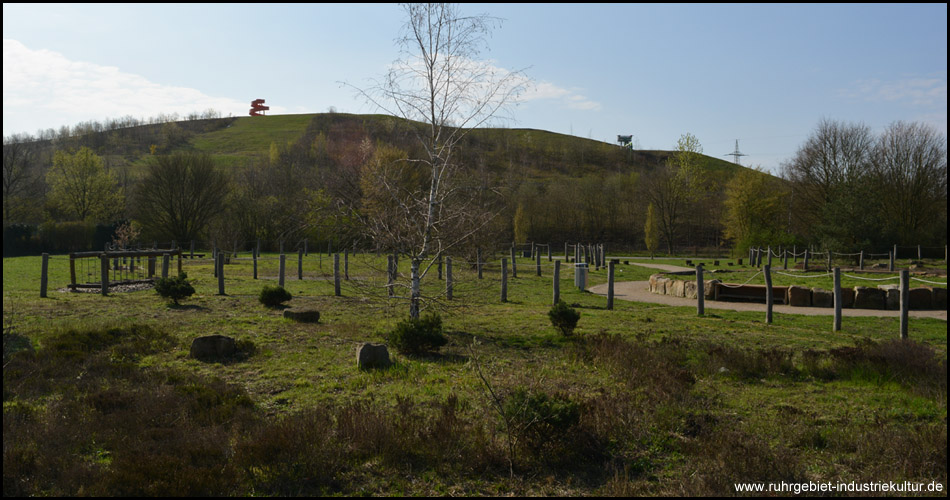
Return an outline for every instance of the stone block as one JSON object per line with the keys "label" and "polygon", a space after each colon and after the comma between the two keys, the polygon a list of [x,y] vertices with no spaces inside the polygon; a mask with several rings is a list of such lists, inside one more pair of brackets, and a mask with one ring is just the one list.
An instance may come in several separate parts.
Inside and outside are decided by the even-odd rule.
{"label": "stone block", "polygon": [[909,309],[914,310],[928,310],[933,309],[933,292],[931,288],[927,287],[919,287],[909,289]]}
{"label": "stone block", "polygon": [[878,289],[882,290],[885,294],[885,310],[899,310],[900,306],[900,292],[899,285],[879,285]]}
{"label": "stone block", "polygon": [[812,304],[812,293],[809,288],[791,285],[787,288],[787,298],[786,303],[789,305],[799,307],[810,307]]}
{"label": "stone block", "polygon": [[686,281],[684,285],[684,297],[691,299],[697,299],[697,285],[695,281]]}
{"label": "stone block", "polygon": [[363,343],[357,349],[357,356],[358,368],[362,370],[381,368],[388,368],[391,364],[387,346],[383,344]]}
{"label": "stone block", "polygon": [[886,308],[886,291],[876,288],[857,286],[853,289],[855,290],[854,308],[863,309],[873,309],[882,310]]}
{"label": "stone block", "polygon": [[195,338],[192,343],[190,350],[190,357],[202,360],[218,360],[230,358],[234,356],[236,352],[236,343],[234,339],[230,337],[219,335],[212,335]]}
{"label": "stone block", "polygon": [[937,310],[947,310],[948,306],[947,299],[947,288],[937,287],[932,287],[933,297],[933,308]]}
{"label": "stone block", "polygon": [[669,292],[667,294],[678,297],[685,297],[685,282],[681,280],[672,280],[672,287],[670,288],[668,287]]}
{"label": "stone block", "polygon": [[853,288],[841,288],[842,308],[853,308],[855,301],[855,292]]}
{"label": "stone block", "polygon": [[833,307],[834,303],[834,297],[833,292],[816,287],[811,289],[812,301],[812,307]]}

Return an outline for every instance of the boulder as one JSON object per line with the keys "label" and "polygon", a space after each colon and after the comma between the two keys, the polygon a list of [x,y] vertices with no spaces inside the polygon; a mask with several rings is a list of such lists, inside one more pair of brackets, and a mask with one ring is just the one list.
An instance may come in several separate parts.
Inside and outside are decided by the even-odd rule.
{"label": "boulder", "polygon": [[684,297],[691,299],[697,299],[697,285],[695,281],[685,281],[684,284]]}
{"label": "boulder", "polygon": [[685,282],[681,280],[672,280],[672,285],[671,289],[668,285],[668,294],[673,296],[680,297],[685,297]]}
{"label": "boulder", "polygon": [[236,352],[236,343],[233,338],[221,335],[212,335],[195,338],[192,343],[190,350],[190,357],[202,360],[216,360],[232,358]]}
{"label": "boulder", "polygon": [[852,288],[841,288],[842,308],[853,308],[855,301],[855,290]]}
{"label": "boulder", "polygon": [[909,309],[914,310],[928,310],[933,309],[933,293],[931,288],[927,287],[919,287],[909,289]]}
{"label": "boulder", "polygon": [[885,309],[890,310],[899,310],[900,306],[900,289],[899,285],[892,284],[890,285],[879,285],[878,289],[882,290],[885,294]]}
{"label": "boulder", "polygon": [[380,368],[388,368],[391,364],[387,346],[383,344],[363,343],[357,349],[357,356],[358,368],[362,370]]}
{"label": "boulder", "polygon": [[305,308],[292,308],[283,310],[283,317],[298,322],[311,323],[315,323],[319,322],[320,314],[318,310]]}
{"label": "boulder", "polygon": [[882,310],[886,308],[886,302],[887,292],[878,288],[874,288],[861,286],[857,286],[853,289],[855,290],[854,308],[865,309],[875,309]]}
{"label": "boulder", "polygon": [[717,296],[717,292],[718,286],[722,281],[718,279],[714,279],[712,280],[704,280],[704,299],[715,300]]}
{"label": "boulder", "polygon": [[809,288],[791,285],[787,288],[787,304],[791,306],[802,307],[810,307],[812,304],[812,292]]}
{"label": "boulder", "polygon": [[811,289],[812,301],[812,307],[833,307],[834,303],[834,299],[833,292],[816,287]]}
{"label": "boulder", "polygon": [[939,310],[947,310],[948,306],[947,299],[947,288],[937,287],[933,287],[932,291],[933,293],[933,308]]}

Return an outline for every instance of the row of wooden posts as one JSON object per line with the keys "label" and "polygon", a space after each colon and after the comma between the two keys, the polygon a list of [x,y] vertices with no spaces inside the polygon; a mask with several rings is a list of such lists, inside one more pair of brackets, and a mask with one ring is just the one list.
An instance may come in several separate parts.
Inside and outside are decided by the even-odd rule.
{"label": "row of wooden posts", "polygon": [[[899,296],[900,300],[900,339],[908,339],[909,317],[909,270],[901,269],[900,276]],[[833,331],[840,331],[842,323],[842,304],[841,267],[832,268],[833,278],[834,315],[833,324]],[[771,274],[771,264],[766,264],[763,268],[765,279],[766,303],[766,324],[773,324],[773,309],[774,301]],[[697,315],[704,316],[704,284],[702,263],[696,266],[697,306]]]}
{"label": "row of wooden posts", "polygon": [[[839,255],[858,256],[858,268],[864,271],[864,266],[865,256],[873,257],[887,255],[889,263],[888,270],[893,273],[896,269],[895,262],[898,247],[895,243],[892,250],[886,253],[874,254],[862,251],[849,254],[837,254]],[[748,257],[751,265],[758,268],[762,267],[763,251],[765,252],[767,265],[771,266],[773,253],[770,246],[765,249],[758,247],[754,248],[750,247]],[[827,262],[826,269],[830,272],[832,268],[832,256],[834,252],[827,250],[824,252],[815,252],[806,248],[803,252],[803,269],[807,270],[809,263],[809,256],[824,255]],[[786,247],[778,252],[782,257],[783,263],[783,269],[788,269],[789,250]],[[797,257],[799,254],[795,251],[794,245],[791,254],[793,262],[797,262]],[[918,244],[917,249],[918,260],[922,260],[922,247]],[[945,263],[947,259],[947,247],[945,244]]]}
{"label": "row of wooden posts", "polygon": [[[71,285],[76,286],[75,258],[99,256],[101,264],[101,294],[107,296],[109,288],[109,260],[125,256],[148,257],[151,277],[155,257],[162,256],[162,277],[168,277],[170,256],[178,255],[178,269],[181,273],[181,248],[173,251],[131,252],[87,252],[70,254]],[[903,268],[900,272],[900,335],[903,340],[908,337],[909,299],[909,271]],[[834,267],[834,312],[833,331],[840,331],[842,319],[842,294],[840,282],[840,267]],[[602,262],[604,253],[591,251],[598,265],[606,264],[608,272],[607,309],[612,311],[614,303],[614,270],[616,261]],[[773,295],[770,263],[763,267],[766,285],[766,323],[771,325],[773,318]],[[219,295],[225,295],[224,267],[226,258],[224,252],[215,252],[214,274],[217,278]],[[703,268],[700,263],[696,268],[697,298],[697,312],[700,317],[704,315],[704,291]],[[398,267],[398,255],[388,255],[387,284],[389,296],[395,295],[393,287]],[[508,302],[508,258],[501,258],[501,302]],[[553,288],[553,305],[560,301],[560,275],[561,261],[554,261]],[[43,254],[41,268],[41,297],[47,296],[49,254]],[[448,256],[445,260],[446,266],[446,300],[453,300],[452,259]],[[341,296],[340,253],[335,253],[334,258],[334,295]],[[279,254],[279,286],[284,287],[286,254]],[[298,252],[298,279],[303,279],[303,261],[304,251],[302,247]],[[481,252],[477,249],[476,264],[478,278],[482,280],[482,267]],[[515,246],[511,247],[512,276],[517,278],[516,269]],[[253,254],[254,279],[258,279],[258,254],[255,250]],[[541,276],[540,252],[535,252],[536,275]],[[576,262],[575,273],[586,273],[587,263]],[[344,255],[344,279],[348,279],[348,250]],[[442,259],[438,263],[438,279],[442,279]],[[584,279],[579,285],[582,290],[586,284]]]}

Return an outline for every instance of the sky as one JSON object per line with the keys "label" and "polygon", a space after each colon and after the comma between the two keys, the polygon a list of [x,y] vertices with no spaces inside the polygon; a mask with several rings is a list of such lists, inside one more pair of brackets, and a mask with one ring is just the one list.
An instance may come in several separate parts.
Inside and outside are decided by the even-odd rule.
{"label": "sky", "polygon": [[[501,19],[479,57],[509,71],[522,70],[534,83],[498,124],[508,127],[539,129],[614,143],[619,135],[632,135],[635,148],[671,150],[684,133],[697,137],[707,155],[732,161],[737,139],[743,165],[779,173],[781,164],[791,158],[823,119],[865,124],[878,134],[895,121],[920,121],[947,135],[947,4],[464,4],[464,14],[487,14]],[[395,40],[406,19],[402,8],[389,4],[3,4],[3,136],[129,116],[141,118],[215,110],[225,116],[247,116],[252,99],[264,98],[272,115],[328,112],[374,113],[380,110],[358,96],[352,87],[366,87],[400,56]]]}

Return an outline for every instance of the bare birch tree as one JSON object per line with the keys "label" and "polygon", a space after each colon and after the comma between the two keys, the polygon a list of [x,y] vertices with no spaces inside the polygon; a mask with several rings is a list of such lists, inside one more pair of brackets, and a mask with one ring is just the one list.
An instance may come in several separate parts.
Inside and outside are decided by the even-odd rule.
{"label": "bare birch tree", "polygon": [[397,41],[401,55],[391,66],[387,76],[365,89],[356,88],[358,93],[386,113],[404,119],[421,147],[422,154],[403,158],[389,154],[392,163],[399,163],[416,172],[412,176],[402,167],[396,168],[400,177],[423,178],[423,189],[411,189],[388,183],[391,177],[378,176],[380,187],[388,193],[395,209],[383,212],[375,211],[375,219],[359,212],[365,229],[379,246],[390,248],[409,257],[411,263],[410,288],[410,317],[418,319],[421,302],[420,281],[446,251],[464,242],[492,219],[484,209],[484,198],[491,187],[473,182],[457,159],[457,146],[470,130],[486,125],[508,108],[525,89],[528,82],[521,71],[511,72],[477,59],[493,28],[500,24],[500,20],[484,14],[464,16],[454,4],[403,4],[408,19]]}

